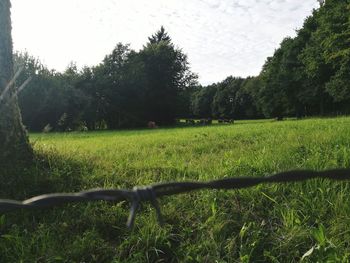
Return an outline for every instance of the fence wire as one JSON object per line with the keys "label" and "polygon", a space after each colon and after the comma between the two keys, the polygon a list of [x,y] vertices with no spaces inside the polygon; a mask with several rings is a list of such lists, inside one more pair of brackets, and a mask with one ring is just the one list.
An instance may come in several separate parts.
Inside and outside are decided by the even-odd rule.
{"label": "fence wire", "polygon": [[99,189],[84,191],[76,193],[61,193],[40,195],[23,201],[0,199],[0,212],[4,212],[24,208],[37,208],[52,207],[58,205],[75,202],[98,201],[109,201],[114,202],[129,201],[131,204],[130,214],[127,223],[127,227],[132,227],[135,219],[136,213],[141,203],[146,202],[150,202],[155,209],[157,214],[158,221],[162,225],[163,221],[159,205],[157,199],[164,196],[169,196],[204,189],[215,189],[220,190],[239,189],[246,188],[262,184],[298,182],[318,178],[342,181],[343,180],[350,180],[350,169],[335,169],[323,171],[299,170],[278,173],[270,176],[262,177],[241,177],[227,178],[206,182],[178,182],[162,183],[139,187],[135,187],[131,190],[117,189]]}

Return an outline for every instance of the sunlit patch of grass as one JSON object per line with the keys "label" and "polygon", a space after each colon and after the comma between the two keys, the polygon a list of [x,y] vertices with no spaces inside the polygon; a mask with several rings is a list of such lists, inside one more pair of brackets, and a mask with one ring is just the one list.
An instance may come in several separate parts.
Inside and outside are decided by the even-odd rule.
{"label": "sunlit patch of grass", "polygon": [[[350,261],[350,199],[348,183],[313,180],[308,182],[279,185],[262,185],[249,189],[226,191],[203,191],[160,199],[166,223],[164,229],[158,226],[154,212],[148,204],[144,205],[138,214],[134,230],[130,231],[125,227],[129,207],[127,203],[116,204],[103,202],[65,205],[51,209],[13,212],[0,216],[0,262],[121,262],[215,262],[299,262]],[[350,167],[350,117],[329,119],[288,120],[283,122],[267,121],[239,121],[232,125],[215,125],[211,126],[147,130],[53,134],[32,134],[30,138],[37,156],[36,164],[27,170],[19,169],[1,174],[1,198],[27,198],[37,194],[55,191],[74,191],[92,188],[131,188],[135,186],[167,181],[208,180],[233,176],[263,176],[280,171],[303,168],[320,170],[338,167]]]}

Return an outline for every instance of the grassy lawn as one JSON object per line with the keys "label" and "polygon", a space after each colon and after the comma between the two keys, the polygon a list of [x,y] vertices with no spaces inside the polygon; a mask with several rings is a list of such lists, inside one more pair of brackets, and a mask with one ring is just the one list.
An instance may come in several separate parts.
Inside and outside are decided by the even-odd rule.
{"label": "grassy lawn", "polygon": [[[242,190],[220,191],[202,191],[160,199],[162,210],[166,223],[163,228],[158,226],[153,208],[145,204],[138,214],[134,230],[130,231],[125,226],[129,211],[129,203],[118,204],[102,202],[66,205],[50,209],[13,212],[0,216],[0,262],[258,262],[298,262],[305,253],[304,262],[350,262],[350,183],[313,180],[305,183],[296,183],[281,185],[264,185]],[[45,193],[61,191],[69,192],[93,188],[130,188],[134,186],[166,181],[207,180],[236,176],[263,176],[280,171],[305,168],[319,170],[345,167],[350,168],[350,117],[328,119],[287,120],[282,122],[268,121],[239,121],[232,125],[216,125],[212,126],[132,131],[69,133],[65,134],[32,134],[30,138],[38,158],[34,166],[25,170],[17,169],[1,174],[0,198],[22,199]]]}

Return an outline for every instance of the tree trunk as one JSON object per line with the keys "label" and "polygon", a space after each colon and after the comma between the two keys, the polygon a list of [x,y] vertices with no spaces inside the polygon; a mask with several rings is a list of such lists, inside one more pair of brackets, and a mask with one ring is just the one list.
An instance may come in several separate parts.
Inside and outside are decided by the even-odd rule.
{"label": "tree trunk", "polygon": [[[15,93],[13,85],[0,102],[0,168],[7,164],[12,165],[17,161],[25,161],[30,160],[32,156],[32,152],[24,126],[23,127],[17,100],[17,96]],[[4,90],[7,84],[9,83],[13,76],[13,54],[12,46],[10,9],[11,5],[10,0],[0,0],[0,95],[4,94]]]}

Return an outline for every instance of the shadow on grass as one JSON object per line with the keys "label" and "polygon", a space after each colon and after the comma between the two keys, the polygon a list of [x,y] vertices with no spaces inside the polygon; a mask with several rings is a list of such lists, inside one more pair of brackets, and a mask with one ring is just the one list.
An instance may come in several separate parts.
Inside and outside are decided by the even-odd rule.
{"label": "shadow on grass", "polygon": [[[102,202],[98,204],[92,204],[88,203],[76,205],[70,204],[44,209],[22,209],[0,214],[0,262],[102,262],[110,262],[113,257],[113,246],[109,244],[108,238],[111,232],[114,238],[127,231],[125,227],[121,230],[111,231],[115,218],[121,220],[115,215],[109,217],[114,210],[105,211],[107,206]],[[29,165],[14,165],[0,166],[0,198],[20,200],[47,193],[66,192],[74,192],[82,190],[86,184],[85,176],[94,170],[94,163],[81,162],[70,157],[60,156],[54,152],[36,153],[34,161]],[[126,214],[122,219],[126,221]]]}
{"label": "shadow on grass", "polygon": [[67,192],[80,191],[83,183],[83,175],[93,169],[93,165],[62,157],[52,153],[36,153],[33,161],[30,165],[12,164],[6,167],[0,167],[0,178],[1,182],[0,187],[0,198],[20,200],[42,194],[60,192]]}

